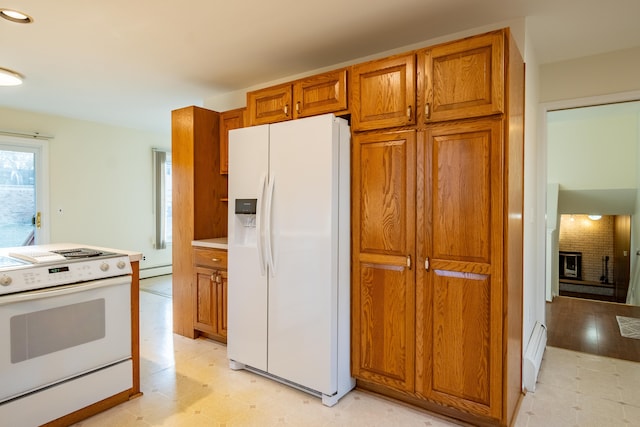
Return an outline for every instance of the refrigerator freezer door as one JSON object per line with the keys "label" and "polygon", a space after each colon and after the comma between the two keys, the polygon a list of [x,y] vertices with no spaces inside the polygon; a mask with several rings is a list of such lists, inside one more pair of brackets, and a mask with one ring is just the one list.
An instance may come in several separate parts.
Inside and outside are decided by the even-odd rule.
{"label": "refrigerator freezer door", "polygon": [[270,182],[274,182],[270,230],[270,238],[273,254],[274,274],[269,276],[268,333],[268,373],[278,376],[329,395],[336,393],[337,383],[336,367],[337,363],[336,336],[337,324],[338,228],[338,129],[331,114],[275,124],[270,127]]}
{"label": "refrigerator freezer door", "polygon": [[[247,365],[266,371],[267,367],[267,298],[268,286],[266,269],[262,272],[260,258],[265,255],[259,252],[258,238],[265,226],[260,221],[264,216],[264,204],[265,182],[268,172],[269,126],[265,125],[234,130],[229,132],[229,216],[228,255],[228,335],[227,351],[229,359],[238,363]],[[241,217],[235,214],[235,199],[257,199],[256,219],[255,226],[246,226]]]}

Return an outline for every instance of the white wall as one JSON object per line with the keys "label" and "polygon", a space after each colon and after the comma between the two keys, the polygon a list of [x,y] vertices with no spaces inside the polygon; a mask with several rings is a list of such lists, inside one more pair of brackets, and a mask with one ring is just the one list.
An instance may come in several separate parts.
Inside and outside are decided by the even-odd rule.
{"label": "white wall", "polygon": [[171,247],[161,251],[153,249],[154,223],[152,200],[152,165],[151,148],[171,149],[170,134],[162,134],[104,125],[91,122],[4,108],[0,108],[0,129],[5,131],[38,132],[55,137],[47,143],[49,147],[49,193],[50,239],[51,243],[68,242],[143,252],[146,259],[141,262],[141,269],[171,264]]}
{"label": "white wall", "polygon": [[547,124],[548,182],[559,183],[564,190],[573,189],[603,189],[636,188],[637,179],[638,123],[638,108],[633,102],[620,105],[610,105],[550,112],[547,116]]}
{"label": "white wall", "polygon": [[539,76],[539,68],[537,58],[528,34],[526,32],[525,47],[523,54],[525,62],[525,136],[524,169],[524,229],[523,298],[523,352],[525,352],[536,321],[545,324],[545,294],[544,277],[546,233],[545,220],[546,190],[537,178],[544,170],[544,163],[538,162],[539,158],[544,157],[545,146],[539,143],[537,116],[538,112]]}
{"label": "white wall", "polygon": [[548,64],[544,64],[541,68],[540,102],[547,102],[621,93],[640,89],[640,47],[623,50],[566,61]]}

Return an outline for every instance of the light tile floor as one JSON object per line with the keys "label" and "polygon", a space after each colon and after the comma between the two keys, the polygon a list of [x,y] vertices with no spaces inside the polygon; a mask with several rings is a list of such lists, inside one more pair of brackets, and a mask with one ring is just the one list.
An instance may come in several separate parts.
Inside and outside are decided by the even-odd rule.
{"label": "light tile floor", "polygon": [[[324,407],[318,398],[245,371],[231,371],[228,366],[225,346],[205,339],[192,340],[172,333],[172,299],[148,292],[141,292],[141,385],[144,395],[76,424],[77,427],[112,426],[216,426],[221,427],[244,426],[380,426],[399,426],[434,427],[459,425],[418,409],[395,403],[364,392],[352,391],[332,408]],[[524,397],[515,423],[516,427],[591,426],[605,427],[622,426],[640,426],[640,364],[547,347],[537,389]]]}

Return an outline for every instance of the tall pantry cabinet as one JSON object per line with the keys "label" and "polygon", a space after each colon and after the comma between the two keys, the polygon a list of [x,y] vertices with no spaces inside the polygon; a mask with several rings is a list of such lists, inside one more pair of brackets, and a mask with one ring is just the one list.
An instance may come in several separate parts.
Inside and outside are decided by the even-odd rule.
{"label": "tall pantry cabinet", "polygon": [[[507,29],[415,51],[417,75],[415,79],[417,102],[407,98],[406,81],[388,79],[387,97],[398,91],[403,103],[417,106],[417,125],[357,132],[353,137],[352,200],[353,231],[352,240],[352,372],[359,386],[476,424],[509,425],[521,397],[522,337],[522,255],[524,65]],[[353,67],[353,84],[358,85],[360,71],[373,75],[370,63]],[[354,99],[352,116],[359,117],[359,99]],[[361,85],[358,97],[369,98],[365,85]],[[411,119],[411,108],[405,116]]]}
{"label": "tall pantry cabinet", "polygon": [[191,106],[172,111],[172,215],[173,239],[172,243],[173,305],[173,332],[192,338],[196,337],[197,332],[194,328],[194,303],[196,290],[194,284],[194,258],[192,241],[227,236],[227,175],[220,174],[219,113],[199,107]]}

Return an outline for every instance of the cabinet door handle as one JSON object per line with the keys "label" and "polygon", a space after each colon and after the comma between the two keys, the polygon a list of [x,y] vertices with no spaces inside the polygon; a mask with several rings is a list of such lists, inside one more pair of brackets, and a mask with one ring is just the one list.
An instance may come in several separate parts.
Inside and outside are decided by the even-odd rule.
{"label": "cabinet door handle", "polygon": [[427,103],[425,105],[425,116],[428,120],[430,117],[430,105],[431,104]]}
{"label": "cabinet door handle", "polygon": [[300,111],[300,104],[299,100],[296,104],[296,111],[299,115]]}
{"label": "cabinet door handle", "polygon": [[283,111],[284,111],[285,116],[287,116],[288,118],[289,113],[288,111],[289,107],[288,109],[288,104],[285,104],[284,107]]}
{"label": "cabinet door handle", "polygon": [[407,109],[407,115],[408,119],[411,119],[412,115],[412,107],[410,104]]}
{"label": "cabinet door handle", "polygon": [[412,262],[411,261],[411,255],[409,255],[411,254],[407,255],[406,260],[406,265],[408,269],[411,269]]}
{"label": "cabinet door handle", "polygon": [[219,262],[222,260],[218,258],[212,258],[211,261],[215,262]]}
{"label": "cabinet door handle", "polygon": [[429,271],[430,264],[429,262],[429,258],[427,258],[429,257],[425,258],[425,264],[424,262],[425,270],[428,271]]}

